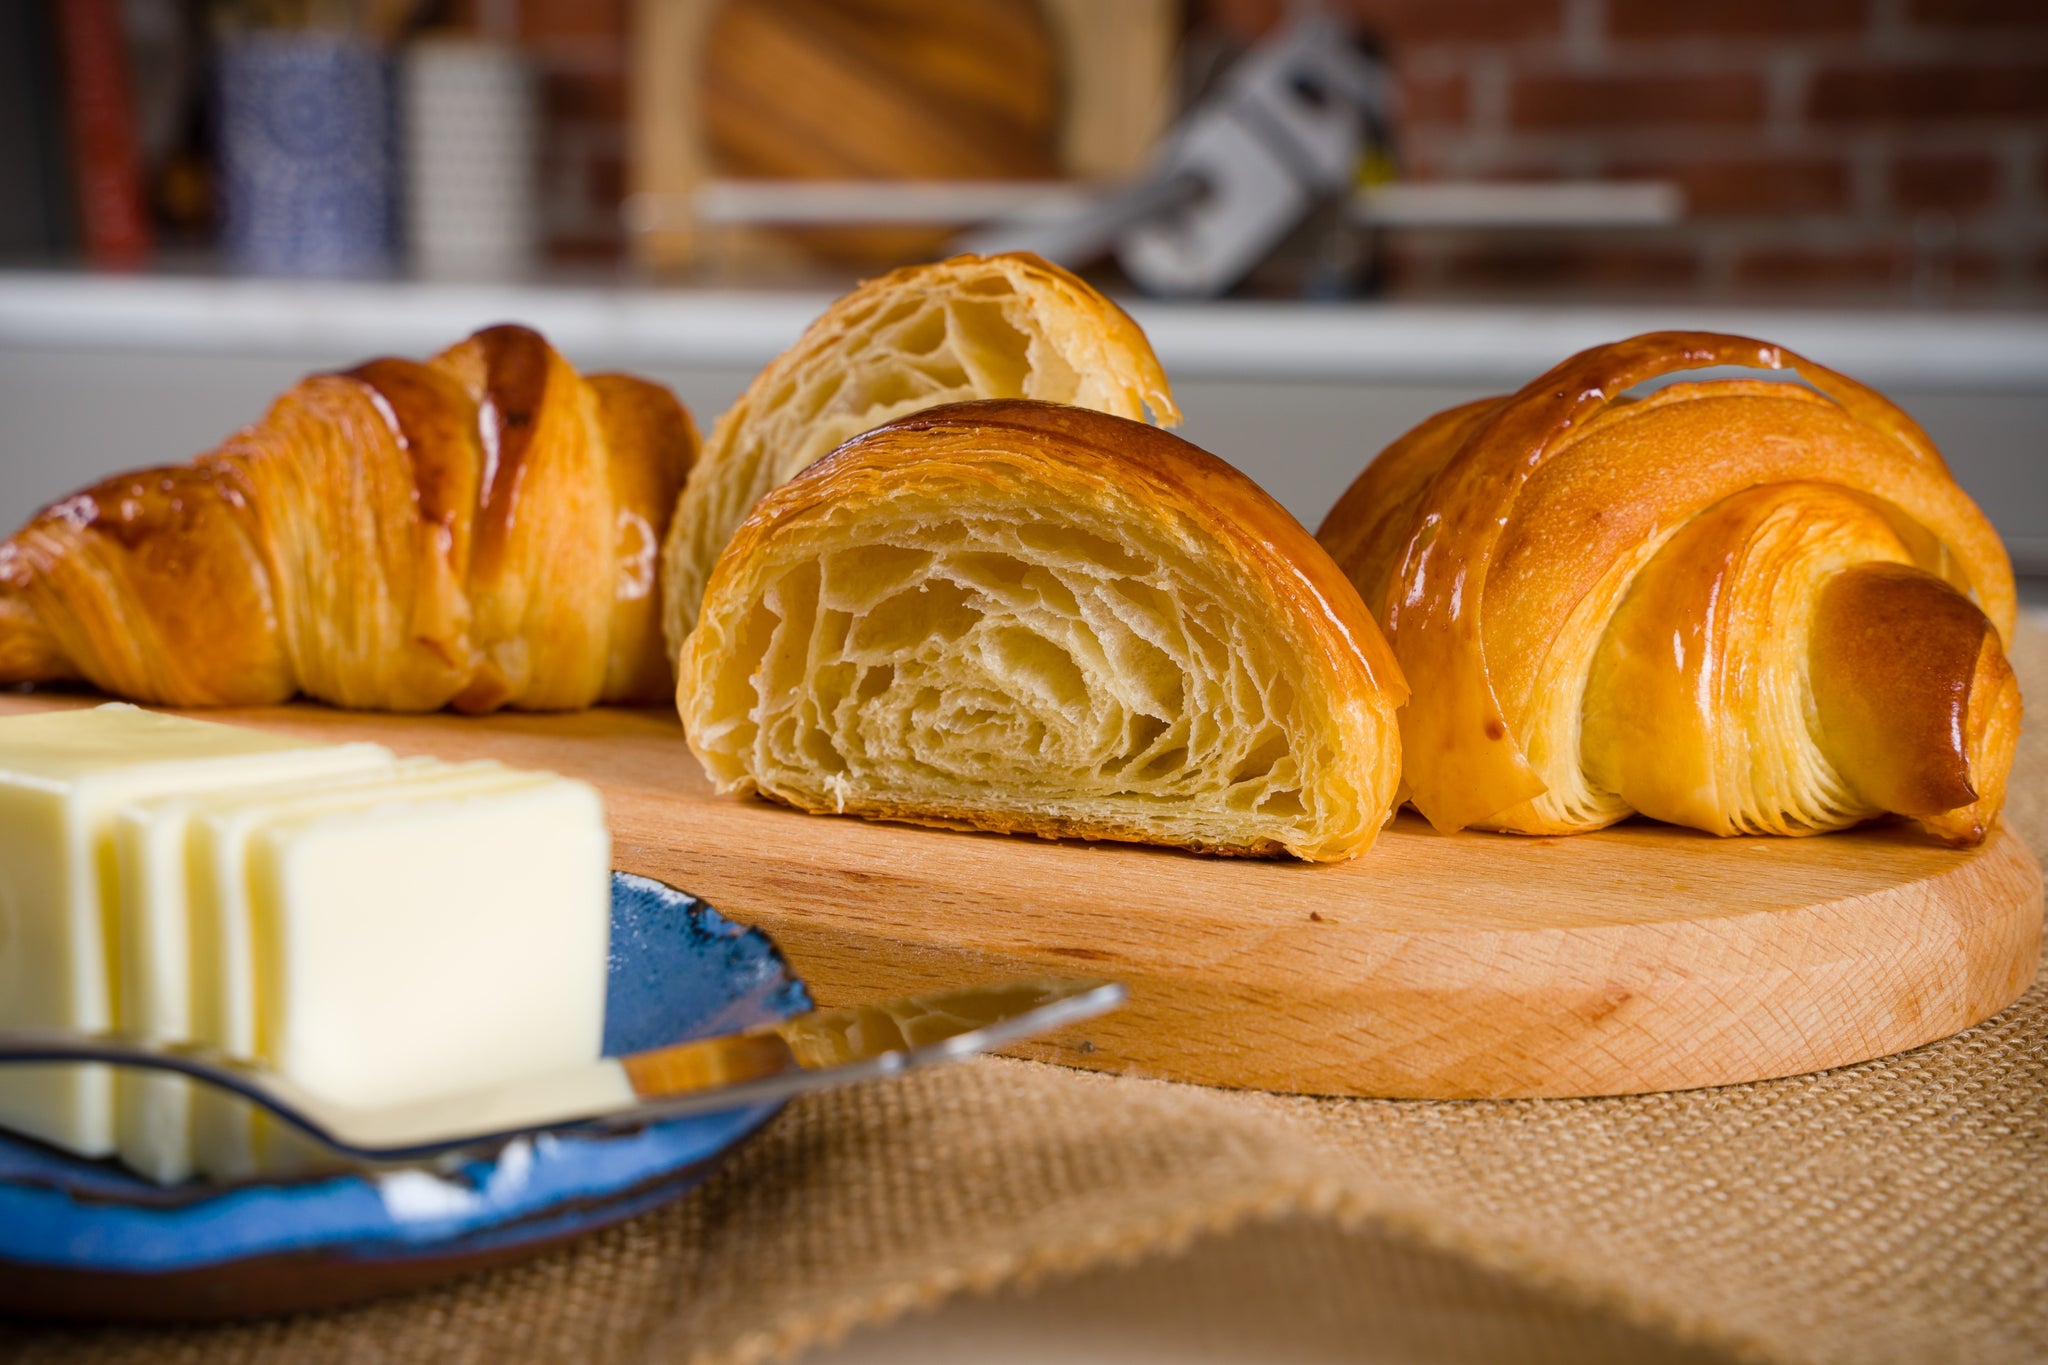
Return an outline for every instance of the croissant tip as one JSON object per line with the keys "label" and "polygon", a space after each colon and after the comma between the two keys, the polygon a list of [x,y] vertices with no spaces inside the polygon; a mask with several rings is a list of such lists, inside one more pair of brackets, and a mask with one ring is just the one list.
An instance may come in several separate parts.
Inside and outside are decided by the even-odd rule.
{"label": "croissant tip", "polygon": [[1984,820],[1973,818],[1966,823],[1947,824],[1937,820],[1924,821],[1924,825],[1936,838],[1949,847],[1960,849],[1974,848],[1982,845],[1988,836],[1989,826]]}

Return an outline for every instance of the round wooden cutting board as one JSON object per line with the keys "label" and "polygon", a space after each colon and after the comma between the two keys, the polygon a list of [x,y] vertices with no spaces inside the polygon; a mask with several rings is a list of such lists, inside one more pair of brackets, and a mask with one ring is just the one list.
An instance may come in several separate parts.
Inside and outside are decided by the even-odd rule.
{"label": "round wooden cutting board", "polygon": [[[1096,1069],[1221,1085],[1312,1093],[1446,1098],[1615,1094],[1725,1084],[1827,1068],[1912,1048],[1983,1021],[2025,990],[2040,960],[2043,882],[2032,854],[2001,827],[1977,850],[1951,850],[1900,824],[1808,839],[1716,838],[1645,823],[1569,839],[1437,834],[1404,815],[1366,856],[1337,867],[1214,859],[1164,850],[945,832],[818,817],[710,792],[672,714],[615,711],[480,719],[356,715],[300,706],[216,716],[324,740],[365,739],[453,759],[486,757],[588,779],[605,792],[619,868],[668,881],[771,933],[824,1005],[1019,975],[1092,975],[1126,982],[1129,1005],[1075,1031],[1019,1049],[1021,1054]],[[0,714],[77,700],[0,695]]]}

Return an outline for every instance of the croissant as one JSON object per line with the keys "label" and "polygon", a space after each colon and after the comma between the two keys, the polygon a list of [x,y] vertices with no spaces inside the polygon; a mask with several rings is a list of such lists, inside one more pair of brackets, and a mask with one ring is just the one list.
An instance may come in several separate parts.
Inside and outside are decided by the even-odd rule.
{"label": "croissant", "polygon": [[[2002,543],[1917,424],[1875,391],[1773,344],[1721,334],[1657,333],[1581,352],[1511,396],[1473,402],[1430,418],[1384,451],[1341,497],[1318,536],[1376,611],[1418,694],[1401,716],[1408,796],[1435,826],[1557,835],[1602,827],[1635,813],[1716,833],[1818,833],[1894,812],[1957,844],[1980,841],[1999,811],[2019,725],[2020,696],[2005,654],[2015,619],[2015,583]],[[1673,383],[1637,399],[1626,391],[1658,376],[1712,365],[1793,371],[1805,385],[1748,378]]]}
{"label": "croissant", "polygon": [[1180,420],[1165,376],[1142,331],[1120,308],[1071,274],[1031,254],[1015,253],[908,267],[864,284],[832,305],[791,348],[763,370],[737,402],[717,420],[675,512],[664,548],[662,576],[668,644],[676,652],[693,625],[710,567],[758,498],[857,434],[921,409],[975,398],[1034,398],[1081,406],[1135,419],[1151,414],[1165,426]]}
{"label": "croissant", "polygon": [[170,706],[265,705],[302,693],[343,707],[402,711],[570,708],[664,698],[673,687],[672,657],[661,642],[656,576],[659,541],[698,444],[690,416],[663,387],[621,375],[580,376],[536,333],[520,326],[486,329],[425,363],[388,358],[300,381],[260,421],[189,464],[118,476],[45,509],[0,550],[0,684],[79,678],[111,694]]}
{"label": "croissant", "polygon": [[1026,401],[978,401],[917,413],[859,437],[759,502],[718,560],[679,668],[678,704],[692,748],[721,790],[755,790],[799,808],[957,828],[1161,843],[1216,853],[1338,860],[1364,852],[1391,813],[1401,763],[1394,711],[1406,694],[1400,671],[1357,594],[1306,532],[1244,475],[1185,441],[1143,423],[1072,407]]}

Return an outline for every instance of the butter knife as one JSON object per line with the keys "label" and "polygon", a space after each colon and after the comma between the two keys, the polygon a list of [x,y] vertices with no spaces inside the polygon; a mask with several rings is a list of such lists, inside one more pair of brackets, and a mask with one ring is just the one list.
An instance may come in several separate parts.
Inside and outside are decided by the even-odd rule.
{"label": "butter knife", "polygon": [[1003,983],[801,1014],[782,1023],[608,1059],[584,1067],[389,1107],[353,1108],[311,1095],[274,1071],[199,1045],[59,1030],[0,1030],[0,1063],[102,1062],[176,1072],[233,1092],[271,1112],[341,1156],[363,1161],[404,1161],[494,1144],[522,1134],[568,1127],[620,1128],[783,1101],[799,1094],[894,1075],[986,1051],[1100,1015],[1125,1000],[1120,984],[1092,979],[1037,979]]}

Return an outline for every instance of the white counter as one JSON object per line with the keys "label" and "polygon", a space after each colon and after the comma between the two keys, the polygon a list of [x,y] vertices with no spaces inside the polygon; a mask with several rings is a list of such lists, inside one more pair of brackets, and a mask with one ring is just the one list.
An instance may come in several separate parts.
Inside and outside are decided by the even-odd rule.
{"label": "white counter", "polygon": [[[480,325],[513,318],[534,326],[581,364],[755,369],[791,342],[832,297],[818,292],[701,290],[622,285],[477,285],[414,282],[332,283],[225,278],[0,271],[0,347],[142,350],[243,355],[281,352],[356,355],[427,352]],[[1926,311],[1829,311],[1666,305],[1506,306],[1393,303],[1340,304],[1132,302],[1128,306],[1175,377],[1453,384],[1523,382],[1579,348],[1643,331],[1679,327],[1769,338],[1873,384],[1945,391],[2048,392],[2048,314]]]}
{"label": "white counter", "polygon": [[[1581,347],[1662,327],[1708,329],[1768,338],[1888,390],[1933,433],[1965,485],[1990,512],[2025,572],[2048,572],[2048,313],[1714,309],[1695,305],[1492,306],[1396,303],[1342,304],[1132,304],[1174,381],[1189,437],[1244,468],[1311,528],[1369,457],[1416,421],[1448,405],[1521,384]],[[830,299],[825,293],[719,291],[608,285],[339,284],[189,277],[0,272],[0,532],[48,501],[118,469],[187,459],[254,417],[300,374],[381,354],[427,355],[479,326],[513,319],[538,327],[579,366],[630,368],[672,385],[706,426],[764,362],[789,343]]]}

